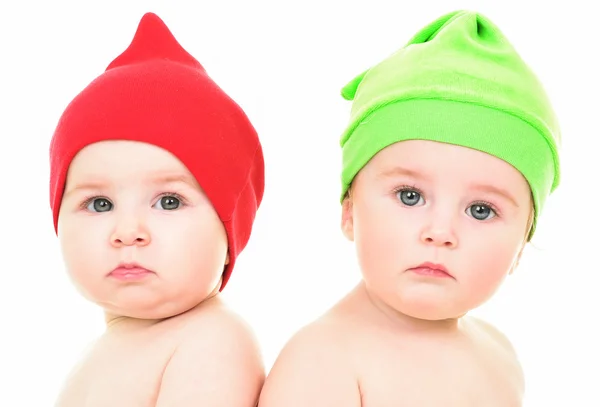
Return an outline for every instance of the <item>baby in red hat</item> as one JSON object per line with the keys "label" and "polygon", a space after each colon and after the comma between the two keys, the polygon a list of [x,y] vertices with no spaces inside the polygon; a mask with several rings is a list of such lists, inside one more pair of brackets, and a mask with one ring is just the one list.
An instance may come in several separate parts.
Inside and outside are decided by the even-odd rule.
{"label": "baby in red hat", "polygon": [[229,279],[238,255],[246,246],[264,190],[264,165],[261,145],[257,133],[242,109],[210,78],[200,63],[183,48],[158,16],[149,12],[143,17],[130,46],[109,65],[107,69],[72,100],[61,117],[51,141],[50,202],[66,268],[76,287],[86,298],[104,308],[108,328],[71,375],[59,397],[58,406],[158,406],[255,406],[264,380],[264,367],[255,337],[243,320],[226,307],[218,295]]}

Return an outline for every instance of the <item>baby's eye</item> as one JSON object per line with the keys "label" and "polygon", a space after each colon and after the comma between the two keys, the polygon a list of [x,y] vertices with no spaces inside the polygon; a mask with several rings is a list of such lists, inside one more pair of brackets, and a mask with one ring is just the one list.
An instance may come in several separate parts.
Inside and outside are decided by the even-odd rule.
{"label": "baby's eye", "polygon": [[86,209],[92,212],[106,212],[110,211],[113,207],[113,205],[108,199],[104,198],[94,198],[87,204]]}
{"label": "baby's eye", "polygon": [[397,196],[401,201],[405,205],[410,206],[414,206],[418,204],[423,200],[421,195],[418,191],[408,189],[404,189],[397,192]]}
{"label": "baby's eye", "polygon": [[181,202],[180,199],[174,196],[170,195],[166,195],[166,196],[161,197],[157,202],[154,207],[157,209],[169,210],[173,210],[177,209],[181,206]]}
{"label": "baby's eye", "polygon": [[497,214],[490,206],[483,204],[475,204],[466,209],[467,214],[478,220],[486,220],[494,218]]}

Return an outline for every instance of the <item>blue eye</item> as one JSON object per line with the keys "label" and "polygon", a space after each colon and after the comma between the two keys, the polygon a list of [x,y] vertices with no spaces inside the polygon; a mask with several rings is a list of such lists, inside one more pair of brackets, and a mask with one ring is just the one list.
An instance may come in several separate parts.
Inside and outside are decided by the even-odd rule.
{"label": "blue eye", "polygon": [[104,198],[93,198],[87,202],[86,209],[87,209],[92,212],[107,212],[113,209],[113,205],[108,199]]}
{"label": "blue eye", "polygon": [[179,209],[182,205],[181,199],[176,196],[171,194],[172,195],[165,195],[160,198],[155,205],[156,209],[169,210],[169,211]]}
{"label": "blue eye", "polygon": [[487,220],[492,218],[496,216],[496,212],[488,205],[484,204],[472,204],[467,210],[467,214],[478,220]]}
{"label": "blue eye", "polygon": [[397,192],[397,196],[404,205],[410,206],[414,206],[418,204],[422,201],[422,197],[420,193],[414,190],[408,189],[403,189]]}

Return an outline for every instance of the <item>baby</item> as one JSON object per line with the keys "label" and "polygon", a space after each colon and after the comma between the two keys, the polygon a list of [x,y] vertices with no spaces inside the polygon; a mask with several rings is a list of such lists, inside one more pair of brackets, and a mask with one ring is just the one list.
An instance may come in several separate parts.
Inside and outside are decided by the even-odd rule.
{"label": "baby", "polygon": [[521,406],[525,381],[516,353],[505,336],[488,323],[465,315],[488,300],[517,265],[524,246],[534,233],[537,219],[547,198],[559,183],[559,126],[542,85],[492,21],[477,13],[461,11],[447,14],[419,31],[405,47],[351,81],[341,93],[353,103],[351,121],[341,140],[343,150],[342,231],[354,243],[363,279],[350,293],[316,321],[301,329],[285,346],[267,378],[259,403],[260,407],[331,406],[358,407]]}
{"label": "baby", "polygon": [[51,168],[50,201],[67,272],[81,294],[104,309],[107,329],[69,376],[58,400],[57,406],[90,407],[177,407],[192,406],[255,407],[265,375],[257,340],[245,322],[225,305],[219,295],[229,280],[237,257],[247,244],[264,189],[264,162],[258,135],[242,109],[211,79],[199,62],[183,49],[159,17],[149,12],[142,18],[131,45],[70,103],[57,125],[50,147]]}

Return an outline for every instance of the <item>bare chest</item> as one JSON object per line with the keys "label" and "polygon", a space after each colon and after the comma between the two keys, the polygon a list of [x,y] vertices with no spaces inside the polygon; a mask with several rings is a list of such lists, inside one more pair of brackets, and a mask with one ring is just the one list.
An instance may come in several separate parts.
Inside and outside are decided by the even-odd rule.
{"label": "bare chest", "polygon": [[381,347],[360,363],[360,383],[363,407],[436,407],[440,406],[451,407],[520,407],[522,396],[522,373],[517,360],[507,352],[493,346],[478,345],[474,346],[451,342],[444,345],[431,346],[420,344],[407,344],[403,346],[385,346]]}
{"label": "bare chest", "polygon": [[157,341],[146,343],[142,341],[132,340],[124,343],[108,340],[101,340],[85,359],[75,368],[66,383],[57,403],[57,407],[154,407],[160,387],[162,375],[170,357],[174,350],[174,346],[166,342]]}

